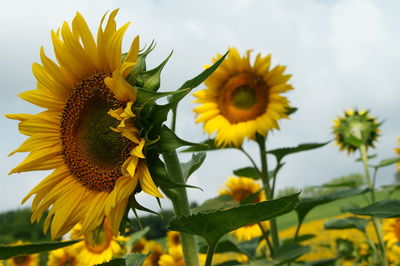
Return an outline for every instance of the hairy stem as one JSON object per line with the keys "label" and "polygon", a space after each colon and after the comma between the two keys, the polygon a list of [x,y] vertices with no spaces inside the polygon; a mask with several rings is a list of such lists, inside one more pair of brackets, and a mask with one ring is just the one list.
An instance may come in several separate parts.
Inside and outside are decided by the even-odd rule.
{"label": "hairy stem", "polygon": [[[185,264],[187,266],[199,266],[198,254],[197,249],[197,245],[194,236],[189,234],[184,233],[180,233]],[[176,151],[172,152],[166,152],[162,153],[169,177],[180,183],[185,183],[180,165],[180,164]],[[189,204],[187,194],[185,188],[178,188],[174,189],[174,193],[170,194],[175,196],[169,198],[172,202],[175,213],[177,217],[184,216],[188,216],[190,212]]]}

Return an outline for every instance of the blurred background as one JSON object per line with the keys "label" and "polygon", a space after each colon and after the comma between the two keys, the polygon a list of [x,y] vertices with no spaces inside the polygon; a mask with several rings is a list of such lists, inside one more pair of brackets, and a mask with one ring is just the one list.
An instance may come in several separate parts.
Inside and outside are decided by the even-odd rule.
{"label": "blurred background", "polygon": [[[241,53],[253,48],[254,53],[272,54],[272,65],[287,65],[286,73],[294,74],[291,81],[295,89],[286,94],[293,106],[300,109],[288,120],[280,121],[281,130],[270,133],[267,145],[268,149],[291,146],[306,142],[324,142],[332,139],[332,120],[348,108],[357,107],[371,110],[371,114],[384,122],[381,128],[382,133],[374,153],[381,159],[395,157],[396,136],[400,136],[400,106],[398,68],[400,60],[400,32],[399,1],[370,1],[366,0],[340,1],[331,0],[289,1],[222,0],[184,1],[137,0],[123,1],[100,0],[94,1],[2,1],[0,20],[0,75],[2,83],[0,90],[0,113],[37,113],[41,110],[15,96],[23,91],[34,89],[36,84],[31,69],[32,62],[39,62],[39,50],[41,45],[53,60],[50,30],[56,30],[64,21],[71,22],[77,10],[85,17],[92,31],[96,31],[101,17],[106,11],[121,8],[116,20],[119,26],[127,22],[132,21],[124,40],[124,46],[126,51],[135,35],[141,35],[141,48],[153,40],[157,41],[157,48],[148,56],[149,67],[155,67],[173,50],[173,55],[164,69],[162,77],[162,90],[175,90],[186,80],[199,73],[216,53],[225,53],[229,47],[237,47]],[[278,176],[277,190],[290,186],[300,189],[325,183],[336,177],[362,172],[361,164],[354,161],[359,155],[352,155],[351,159],[331,143],[321,149],[289,156],[285,159],[287,163]],[[18,132],[17,122],[0,116],[0,213],[21,208],[20,201],[48,172],[36,172],[8,175],[6,174],[27,155],[21,153],[7,158],[8,153],[21,144],[25,137]],[[201,168],[190,178],[189,183],[201,187],[203,191],[194,189],[189,192],[190,201],[199,203],[216,195],[226,179],[233,175],[232,170],[251,165],[239,151],[211,151]],[[202,125],[194,123],[193,98],[190,94],[178,108],[177,132],[181,137],[190,141],[199,142],[208,138],[203,132]],[[395,165],[381,170],[378,177],[378,184],[392,183],[395,175]],[[159,209],[155,199],[141,194],[137,199],[145,206],[155,210]],[[251,154],[258,155],[256,144],[246,143],[245,147]],[[166,210],[171,206],[166,200],[162,200],[162,205]],[[271,156],[270,165],[275,163]],[[23,206],[30,207],[30,201]],[[182,158],[190,158],[187,153]]]}

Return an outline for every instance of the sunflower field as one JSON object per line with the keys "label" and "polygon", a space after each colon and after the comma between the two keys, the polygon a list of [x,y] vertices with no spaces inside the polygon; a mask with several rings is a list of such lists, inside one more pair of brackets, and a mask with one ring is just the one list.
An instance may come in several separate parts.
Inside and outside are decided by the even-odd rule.
{"label": "sunflower field", "polygon": [[[17,96],[42,110],[37,113],[7,113],[6,118],[17,121],[14,125],[24,137],[23,143],[9,154],[27,153],[26,157],[8,173],[12,174],[36,171],[49,171],[22,200],[31,202],[31,211],[11,212],[0,215],[0,265],[51,265],[55,266],[126,265],[162,266],[235,265],[400,265],[400,183],[382,185],[377,181],[383,168],[397,167],[392,176],[400,177],[400,139],[394,139],[391,158],[379,158],[374,151],[385,134],[381,129],[385,119],[375,115],[374,110],[350,107],[344,111],[338,109],[325,140],[269,149],[277,135],[284,134],[283,120],[296,119],[292,116],[303,107],[290,101],[291,93],[296,90],[286,66],[273,63],[271,55],[251,50],[241,51],[233,46],[217,52],[200,73],[170,90],[162,86],[161,72],[168,67],[172,54],[157,60],[156,66],[148,67],[150,59],[154,61],[155,41],[144,46],[139,36],[127,36],[129,22],[119,26],[118,8],[99,16],[96,31],[91,30],[85,18],[77,11],[71,22],[65,22],[50,34],[52,47],[40,47],[38,55],[39,61],[31,66],[37,88],[23,92]],[[295,184],[283,188],[279,186],[281,170],[292,167],[286,158],[314,153],[328,145],[336,145],[338,152],[347,153],[355,171],[321,184],[300,188]],[[205,167],[206,156],[219,151],[222,167],[230,166],[231,176],[217,184],[218,193],[200,203],[192,201],[191,192],[204,190],[191,182],[197,170]],[[181,101],[190,97],[193,112],[191,125],[200,124],[205,137],[199,140],[185,140],[176,126],[182,121],[179,108]],[[234,152],[246,159],[247,167],[238,167],[229,160]],[[156,201],[162,212],[147,206],[141,199],[144,194]],[[123,37],[130,40],[127,51],[123,47]]]}

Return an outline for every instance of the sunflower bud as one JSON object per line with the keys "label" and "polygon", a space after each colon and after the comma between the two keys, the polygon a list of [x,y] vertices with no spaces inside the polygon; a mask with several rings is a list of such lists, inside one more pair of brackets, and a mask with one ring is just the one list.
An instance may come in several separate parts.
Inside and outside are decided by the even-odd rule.
{"label": "sunflower bud", "polygon": [[348,152],[351,153],[358,149],[362,145],[374,148],[374,143],[377,139],[379,135],[379,126],[382,124],[377,122],[377,119],[369,115],[369,112],[363,109],[359,111],[357,110],[350,109],[345,112],[343,117],[339,117],[334,121],[333,131],[336,140],[336,144],[339,145],[341,150],[347,149]]}

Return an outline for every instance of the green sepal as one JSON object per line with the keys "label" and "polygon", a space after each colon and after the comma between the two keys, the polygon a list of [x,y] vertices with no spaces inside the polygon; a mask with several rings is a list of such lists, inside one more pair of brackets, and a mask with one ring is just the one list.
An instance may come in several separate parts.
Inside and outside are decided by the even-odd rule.
{"label": "green sepal", "polygon": [[147,90],[147,89],[139,87],[137,87],[137,98],[135,104],[141,106],[141,105],[145,106],[153,103],[157,100],[164,97],[170,96],[176,94],[181,94],[185,92],[191,90],[189,89],[178,91],[160,92]]}
{"label": "green sepal", "polygon": [[169,152],[176,151],[177,148],[184,146],[202,146],[205,144],[189,142],[181,139],[170,129],[165,125],[163,125],[159,133],[160,135],[160,139],[157,144],[157,145],[159,152]]}
{"label": "green sepal", "polygon": [[268,201],[264,201],[259,203],[243,205],[229,209],[212,211],[212,212],[199,213],[175,218],[171,220],[168,226],[169,230],[173,230],[200,236],[206,240],[210,247],[214,247],[222,236],[241,227],[278,217],[291,211],[295,208],[299,201],[298,197],[300,193],[298,193],[284,197]]}
{"label": "green sepal", "polygon": [[141,76],[141,85],[140,87],[144,88],[146,90],[156,92],[160,87],[160,76],[164,66],[165,66],[168,61],[172,55],[172,51],[168,56],[160,65],[153,69],[142,73]]}
{"label": "green sepal", "polygon": [[132,68],[132,69],[127,78],[127,80],[132,86],[136,87],[138,84],[137,85],[137,80],[141,80],[142,79],[140,76],[142,72],[143,74],[146,70],[146,59],[147,55],[155,48],[155,45],[154,39],[146,50],[146,48],[142,49],[145,51],[140,51],[137,58],[136,63]]}
{"label": "green sepal", "polygon": [[261,175],[258,170],[254,167],[244,167],[246,168],[241,168],[233,171],[234,175],[241,177],[245,177],[250,178],[257,180],[261,179]]}
{"label": "green sepal", "polygon": [[294,107],[289,107],[287,108],[286,109],[286,115],[288,115],[288,116],[293,114],[298,111],[298,108]]}
{"label": "green sepal", "polygon": [[55,242],[35,243],[19,245],[0,245],[0,260],[6,260],[13,257],[18,256],[20,256],[32,254],[49,251],[69,246],[81,241],[82,240],[73,240],[71,241]]}
{"label": "green sepal", "polygon": [[169,192],[164,190],[168,190],[178,188],[193,188],[202,190],[201,188],[194,186],[182,183],[177,182],[169,177],[165,165],[158,156],[153,153],[148,156],[147,160],[149,161],[148,166],[149,164],[149,170],[153,179],[157,186],[159,186],[164,192],[168,193]]}
{"label": "green sepal", "polygon": [[192,154],[192,158],[187,162],[183,163],[181,163],[181,168],[182,172],[185,182],[186,182],[191,175],[201,166],[204,161],[206,157],[206,153],[204,152],[198,152],[200,153],[196,153]]}
{"label": "green sepal", "polygon": [[161,214],[156,212],[156,211],[151,210],[139,204],[136,199],[134,194],[132,194],[129,199],[129,203],[130,207],[134,210],[139,210],[153,214],[160,216],[161,216]]}

